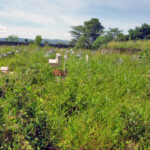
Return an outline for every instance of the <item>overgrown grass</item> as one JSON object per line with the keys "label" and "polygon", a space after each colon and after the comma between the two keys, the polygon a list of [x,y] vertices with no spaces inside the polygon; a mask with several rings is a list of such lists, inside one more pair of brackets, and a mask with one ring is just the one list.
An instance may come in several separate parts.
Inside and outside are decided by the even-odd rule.
{"label": "overgrown grass", "polygon": [[[0,59],[0,66],[8,66],[15,74],[5,75],[1,75],[0,82],[0,149],[71,149],[75,150],[94,149],[150,149],[150,80],[147,76],[150,72],[150,60],[146,58],[138,60],[131,61],[132,56],[123,54],[101,55],[99,52],[94,54],[89,51],[83,51],[83,58],[76,58],[76,52],[74,55],[68,54],[68,58],[66,67],[68,72],[68,76],[64,78],[52,76],[53,69],[48,63],[48,59],[52,57],[45,57],[45,54],[49,47],[39,48],[33,45],[26,47],[20,47],[22,53],[18,53],[11,57]],[[85,54],[89,54],[89,63],[85,61]],[[64,55],[66,51],[55,50]],[[64,59],[62,65],[59,69],[64,69]],[[119,57],[124,61],[119,62]],[[12,50],[17,49],[14,46]]]}
{"label": "overgrown grass", "polygon": [[150,49],[150,40],[140,40],[136,41],[130,41],[116,42],[112,42],[108,43],[107,47],[111,49],[122,48],[126,48],[139,49],[143,50],[148,49]]}

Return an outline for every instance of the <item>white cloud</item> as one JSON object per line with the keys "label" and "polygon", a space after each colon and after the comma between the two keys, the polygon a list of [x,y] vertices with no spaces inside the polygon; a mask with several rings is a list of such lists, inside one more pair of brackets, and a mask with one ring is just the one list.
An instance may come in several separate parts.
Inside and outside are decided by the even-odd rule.
{"label": "white cloud", "polygon": [[[106,8],[110,8],[122,10],[128,11],[133,9],[139,11],[142,9],[150,9],[150,1],[148,0],[90,0],[1,0],[0,7],[0,17],[1,21],[0,32],[0,36],[3,37],[12,34],[18,35],[19,37],[34,38],[38,34],[42,35],[45,38],[53,38],[70,39],[71,37],[69,31],[71,30],[70,26],[74,26],[83,24],[87,20],[93,18],[96,12],[90,8],[102,9]],[[137,23],[137,19],[130,22],[130,20],[123,21],[123,17],[116,20],[113,18],[109,18],[110,20],[104,16],[99,16],[102,15],[97,13],[96,18],[103,18],[102,23],[106,28],[113,27],[118,27],[123,30],[127,31],[127,30],[141,24],[141,22]]]}
{"label": "white cloud", "polygon": [[70,33],[69,33],[65,31],[60,30],[57,32],[53,31],[53,29],[49,30],[51,29],[45,28],[40,28],[40,30],[35,29],[37,28],[31,27],[8,27],[0,26],[0,33],[3,33],[1,34],[0,35],[0,37],[8,37],[10,35],[17,35],[19,37],[26,38],[30,38],[35,39],[36,35],[40,35],[44,38],[57,39],[63,39],[70,40],[71,38],[71,37]]}
{"label": "white cloud", "polygon": [[6,33],[7,32],[7,28],[5,26],[1,26],[0,24],[0,33],[3,34],[1,33]]}

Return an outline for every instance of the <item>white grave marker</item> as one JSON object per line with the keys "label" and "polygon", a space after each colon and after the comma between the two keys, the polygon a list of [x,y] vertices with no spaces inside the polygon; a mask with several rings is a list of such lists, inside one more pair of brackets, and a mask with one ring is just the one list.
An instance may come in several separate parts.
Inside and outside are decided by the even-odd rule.
{"label": "white grave marker", "polygon": [[67,60],[67,55],[64,55],[64,59]]}
{"label": "white grave marker", "polygon": [[87,54],[86,56],[86,61],[87,63],[89,58]]}
{"label": "white grave marker", "polygon": [[48,61],[50,65],[55,66],[59,66],[61,63],[61,54],[57,53],[56,54],[56,58],[54,59],[49,59]]}
{"label": "white grave marker", "polygon": [[0,69],[1,73],[5,74],[9,73],[9,71],[8,67],[0,67]]}

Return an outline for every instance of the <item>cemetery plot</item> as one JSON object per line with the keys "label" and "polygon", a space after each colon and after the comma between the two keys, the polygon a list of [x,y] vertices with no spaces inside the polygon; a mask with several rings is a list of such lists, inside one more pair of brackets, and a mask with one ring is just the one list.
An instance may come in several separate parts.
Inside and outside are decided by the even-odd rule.
{"label": "cemetery plot", "polygon": [[[24,51],[24,47],[15,47],[11,50],[14,51],[14,57],[10,57],[5,59],[0,59],[1,74],[0,81],[0,128],[0,147],[5,146],[14,149],[101,149],[128,149],[130,143],[135,148],[141,146],[142,149],[147,148],[149,143],[149,136],[150,100],[150,81],[149,74],[150,70],[149,66],[150,62],[149,58],[140,58],[136,61],[130,61],[135,56],[124,54],[101,54],[101,51],[95,51],[94,53],[89,50],[78,50],[58,49],[54,48],[54,53],[51,52],[49,47],[40,48],[35,45],[29,45]],[[7,54],[12,51],[9,49],[2,54]],[[15,50],[20,50],[22,53],[16,53]],[[44,57],[46,53],[49,57]],[[13,71],[14,75],[9,74]]]}

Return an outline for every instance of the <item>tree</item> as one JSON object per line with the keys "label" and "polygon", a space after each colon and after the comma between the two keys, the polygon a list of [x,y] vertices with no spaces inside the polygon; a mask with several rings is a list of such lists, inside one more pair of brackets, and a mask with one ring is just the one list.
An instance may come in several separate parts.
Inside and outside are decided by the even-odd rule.
{"label": "tree", "polygon": [[110,41],[115,40],[119,37],[117,36],[123,31],[118,29],[118,28],[109,28],[109,29],[106,33],[106,37],[107,35]]}
{"label": "tree", "polygon": [[124,35],[123,33],[119,33],[117,39],[115,40],[120,41],[128,41],[129,39],[129,35]]}
{"label": "tree", "polygon": [[48,45],[48,41],[46,40],[44,40],[45,45]]}
{"label": "tree", "polygon": [[129,35],[132,40],[145,39],[149,39],[150,35],[150,25],[147,24],[145,23],[140,26],[142,27],[135,27],[135,29],[131,29],[127,32],[129,32]]}
{"label": "tree", "polygon": [[24,39],[24,40],[27,44],[28,40],[28,39]]}
{"label": "tree", "polygon": [[6,39],[6,41],[11,42],[18,42],[19,39],[18,36],[14,35],[9,35]]}
{"label": "tree", "polygon": [[89,46],[91,46],[96,39],[96,38],[100,36],[104,28],[101,24],[97,18],[93,18],[89,21],[84,22],[84,34],[87,39]]}
{"label": "tree", "polygon": [[[87,21],[85,21],[83,27],[82,25],[78,26],[73,26],[72,28],[73,30],[69,32],[73,35],[71,36],[73,36],[72,43],[74,42],[74,44],[78,44],[77,48],[80,45],[82,45],[82,47],[88,47],[92,48],[91,47],[93,43],[96,39],[96,38],[102,34],[104,28],[101,24],[97,18],[92,18],[91,20]],[[84,41],[83,45],[84,43],[85,45],[83,46],[81,43],[81,41]],[[78,41],[79,39],[79,43]]]}
{"label": "tree", "polygon": [[39,45],[42,41],[42,36],[41,35],[37,35],[35,39],[36,43]]}
{"label": "tree", "polygon": [[83,35],[84,27],[81,25],[77,26],[72,26],[72,28],[73,30],[69,32],[72,34],[73,38],[70,43],[72,44],[76,44],[81,35]]}
{"label": "tree", "polygon": [[109,36],[101,36],[97,38],[94,42],[92,46],[93,49],[96,49],[103,45],[108,43],[110,41],[108,37]]}
{"label": "tree", "polygon": [[75,47],[75,48],[79,49],[77,48],[89,48],[89,46],[87,42],[87,38],[83,35],[81,36],[80,36]]}

